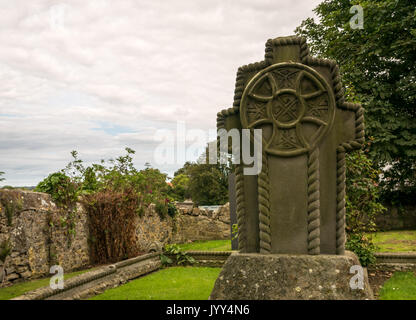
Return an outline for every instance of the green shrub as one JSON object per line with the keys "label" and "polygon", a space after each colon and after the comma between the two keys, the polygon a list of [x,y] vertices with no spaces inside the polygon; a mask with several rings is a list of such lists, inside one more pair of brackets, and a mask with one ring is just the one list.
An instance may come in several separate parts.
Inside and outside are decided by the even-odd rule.
{"label": "green shrub", "polygon": [[371,239],[367,237],[363,234],[350,234],[347,241],[346,245],[346,249],[354,252],[358,257],[362,266],[367,266],[375,263],[376,259],[373,253],[376,251],[376,247],[373,243]]}
{"label": "green shrub", "polygon": [[56,172],[51,174],[37,185],[34,191],[40,192],[44,192],[50,194],[52,198],[56,203],[65,207],[69,207],[77,201],[78,195],[78,186],[71,178],[61,171],[62,172]]}
{"label": "green shrub", "polygon": [[376,248],[371,239],[364,236],[365,233],[376,231],[375,218],[385,210],[379,201],[379,190],[377,182],[379,171],[375,169],[372,162],[366,155],[365,151],[360,150],[347,154],[346,159],[347,167],[346,176],[346,227],[347,239],[346,248],[356,253],[364,267],[375,261],[374,254]]}
{"label": "green shrub", "polygon": [[50,175],[36,187],[36,191],[45,192],[51,194],[53,200],[67,208],[72,209],[67,218],[61,219],[60,224],[69,228],[68,234],[72,234],[74,222],[72,218],[76,209],[75,202],[78,200],[83,204],[90,219],[90,243],[92,260],[97,263],[103,263],[112,262],[138,254],[135,239],[136,218],[142,216],[145,210],[151,203],[155,203],[157,211],[161,218],[176,215],[176,209],[168,196],[169,187],[166,181],[167,175],[149,166],[143,170],[137,170],[133,164],[134,149],[126,148],[126,154],[116,158],[86,166],[75,151],[70,152],[73,158],[63,170]]}
{"label": "green shrub", "polygon": [[3,241],[0,246],[0,261],[5,262],[5,261],[7,257],[11,252],[11,248],[10,243],[9,241]]}
{"label": "green shrub", "polygon": [[[187,265],[191,264],[191,265],[196,263],[196,260],[185,252],[176,244],[165,245],[162,255],[161,253],[161,259],[162,265],[167,265],[175,263],[175,264],[180,265]],[[174,257],[174,260],[170,259],[167,255],[170,255]]]}
{"label": "green shrub", "polygon": [[163,202],[158,201],[155,205],[155,210],[158,214],[161,220],[165,219],[168,213],[168,209],[165,203]]}

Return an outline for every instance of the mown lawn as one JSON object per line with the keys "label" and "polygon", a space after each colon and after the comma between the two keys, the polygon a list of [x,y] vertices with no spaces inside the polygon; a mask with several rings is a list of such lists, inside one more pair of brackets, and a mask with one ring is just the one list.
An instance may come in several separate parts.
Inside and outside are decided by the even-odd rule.
{"label": "mown lawn", "polygon": [[[369,236],[372,237],[374,243],[378,248],[378,252],[416,252],[416,230],[411,230],[407,231],[394,231],[370,233]],[[191,243],[179,244],[180,248],[185,251],[231,251],[231,240],[214,240],[212,241],[198,241]]]}
{"label": "mown lawn", "polygon": [[192,243],[180,244],[177,245],[183,250],[186,251],[231,251],[231,240],[214,240],[210,241],[196,241]]}
{"label": "mown lawn", "polygon": [[383,287],[379,293],[379,300],[416,300],[416,275],[412,272],[395,272],[391,278],[384,283]]}
{"label": "mown lawn", "polygon": [[411,231],[395,231],[381,232],[371,233],[372,238],[374,243],[378,248],[378,252],[416,252],[416,230]]}
{"label": "mown lawn", "polygon": [[92,297],[91,300],[207,300],[211,292],[221,269],[219,268],[197,267],[170,267],[148,275],[116,288],[110,289],[99,295]]}
{"label": "mown lawn", "polygon": [[[0,300],[8,300],[14,298],[23,294],[30,291],[49,285],[50,281],[50,276],[49,278],[45,278],[18,283],[12,286],[8,287],[0,288]],[[93,269],[85,270],[64,274],[64,279],[66,280],[78,275],[82,274]]]}

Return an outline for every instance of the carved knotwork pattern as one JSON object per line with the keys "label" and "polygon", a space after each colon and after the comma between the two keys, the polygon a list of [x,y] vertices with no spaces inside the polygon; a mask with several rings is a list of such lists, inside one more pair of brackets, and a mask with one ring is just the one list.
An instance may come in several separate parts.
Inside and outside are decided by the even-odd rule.
{"label": "carved knotwork pattern", "polygon": [[305,65],[297,63],[278,63],[264,69],[255,75],[248,84],[243,93],[240,108],[241,121],[244,128],[262,128],[265,124],[272,127],[271,135],[265,139],[265,148],[267,153],[285,156],[291,156],[307,152],[313,149],[317,143],[329,130],[333,122],[334,116],[335,98],[326,80],[313,69]]}

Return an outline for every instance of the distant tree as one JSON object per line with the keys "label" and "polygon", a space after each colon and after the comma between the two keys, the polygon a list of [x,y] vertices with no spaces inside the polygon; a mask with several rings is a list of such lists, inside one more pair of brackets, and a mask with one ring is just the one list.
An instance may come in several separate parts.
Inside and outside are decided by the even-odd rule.
{"label": "distant tree", "polygon": [[228,197],[228,170],[224,169],[223,165],[201,164],[197,163],[188,168],[187,172],[189,175],[189,192],[193,201],[200,205],[214,205],[227,203]]}
{"label": "distant tree", "polygon": [[173,196],[176,200],[183,201],[186,199],[191,197],[189,190],[189,176],[184,173],[180,173],[180,174],[175,175],[171,182],[172,184],[173,192]]}
{"label": "distant tree", "polygon": [[[339,65],[346,90],[348,100],[361,102],[365,109],[366,133],[368,138],[372,140],[369,156],[377,167],[386,169],[380,185],[388,199],[397,195],[404,199],[414,199],[416,195],[416,50],[416,15],[415,2],[411,0],[364,0],[360,1],[338,0],[325,0],[314,9],[318,17],[317,23],[311,18],[305,19],[295,31],[299,35],[305,36],[313,54],[336,60]],[[349,21],[354,16],[350,12],[351,6],[357,4],[362,5],[364,14],[364,29],[351,29]]]}
{"label": "distant tree", "polygon": [[[231,163],[225,164],[218,164],[220,163],[212,164],[206,163],[208,149],[198,158],[196,163],[186,162],[183,167],[176,171],[174,175],[174,178],[184,175],[188,177],[188,184],[187,193],[196,204],[203,205],[212,205],[223,204],[228,201],[228,175],[233,169]],[[173,181],[171,182],[175,185]]]}
{"label": "distant tree", "polygon": [[5,172],[0,171],[0,181],[4,181],[6,179],[1,177],[1,176],[5,174],[3,173]]}

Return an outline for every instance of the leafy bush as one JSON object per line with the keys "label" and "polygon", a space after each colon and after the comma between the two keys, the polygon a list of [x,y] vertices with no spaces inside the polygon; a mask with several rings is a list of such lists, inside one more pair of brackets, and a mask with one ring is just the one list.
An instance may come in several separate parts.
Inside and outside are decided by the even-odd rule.
{"label": "leafy bush", "polygon": [[[90,241],[92,260],[97,263],[103,263],[112,262],[137,255],[138,251],[136,244],[135,229],[138,217],[142,216],[146,208],[152,203],[156,203],[156,210],[163,219],[168,215],[172,217],[176,214],[176,209],[168,195],[169,187],[166,181],[167,175],[149,166],[143,170],[137,170],[133,164],[134,149],[126,148],[126,154],[110,160],[86,166],[83,161],[79,159],[76,151],[70,152],[73,158],[63,170],[50,175],[37,186],[35,190],[51,194],[53,199],[67,208],[77,208],[72,205],[78,200],[83,204],[90,218]],[[74,223],[69,218],[75,214],[72,213],[65,222]]]}
{"label": "leafy bush", "polygon": [[[183,190],[183,194],[190,197],[198,205],[214,205],[223,204],[228,201],[228,176],[233,167],[221,164],[194,163],[186,162],[184,167],[175,172],[175,176],[172,182],[174,188],[174,192],[182,193],[176,189]],[[187,179],[179,177],[186,175]],[[182,184],[178,184],[177,180],[181,181]],[[204,155],[200,156],[203,158]]]}
{"label": "leafy bush", "polygon": [[0,207],[0,211],[4,208],[5,215],[7,220],[7,224],[8,226],[12,226],[13,222],[13,218],[16,213],[23,209],[23,202],[18,193],[13,192],[10,192],[6,193],[1,193],[0,196],[0,203],[2,207]]}
{"label": "leafy bush", "polygon": [[7,239],[6,241],[3,241],[0,246],[0,261],[5,262],[5,261],[7,257],[11,252],[11,248],[10,243]]}
{"label": "leafy bush", "polygon": [[[416,32],[415,5],[414,1],[404,0],[374,0],[356,1],[324,0],[314,10],[317,18],[306,18],[294,32],[305,37],[313,54],[332,59],[338,62],[348,96],[362,103],[365,110],[366,136],[375,138],[368,154],[376,167],[385,169],[384,179],[379,182],[385,197],[396,201],[406,201],[416,199],[416,114],[415,110],[416,98],[416,66],[415,62],[416,50]],[[350,12],[351,4],[360,4],[364,11],[364,29],[351,29],[349,22],[352,16]]]}
{"label": "leafy bush", "polygon": [[40,192],[44,192],[50,194],[53,200],[59,204],[68,207],[75,203],[78,197],[78,184],[76,183],[68,176],[62,171],[60,172],[56,172],[51,174],[36,186],[35,191]]}
{"label": "leafy bush", "polygon": [[175,175],[171,182],[172,184],[172,192],[171,190],[172,197],[179,201],[183,201],[191,197],[191,195],[189,191],[189,178],[187,174],[183,173],[180,173]]}
{"label": "leafy bush", "polygon": [[363,266],[373,263],[375,259],[373,254],[376,248],[371,239],[366,237],[365,234],[376,231],[375,218],[385,210],[379,201],[379,190],[377,180],[379,171],[374,168],[372,162],[366,155],[365,151],[361,150],[347,154],[346,159],[347,163],[346,182],[346,223],[347,241],[346,248],[355,252],[359,258]]}
{"label": "leafy bush", "polygon": [[373,253],[376,251],[376,247],[370,238],[367,237],[361,233],[356,234],[349,234],[347,243],[346,244],[346,249],[354,252],[358,257],[362,266],[367,266],[375,263],[376,259]]}
{"label": "leafy bush", "polygon": [[[167,265],[172,264],[174,263],[178,265],[187,264],[195,264],[196,260],[185,252],[176,244],[165,245],[162,255],[161,253],[161,259],[162,265]],[[174,260],[170,259],[167,255],[173,256]]]}
{"label": "leafy bush", "polygon": [[158,213],[160,218],[165,219],[168,215],[169,217],[174,218],[178,212],[176,207],[172,200],[168,198],[165,198],[165,200],[156,202],[155,207],[155,211]]}

